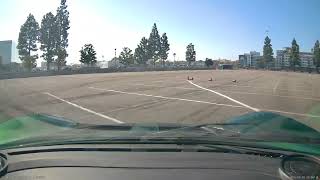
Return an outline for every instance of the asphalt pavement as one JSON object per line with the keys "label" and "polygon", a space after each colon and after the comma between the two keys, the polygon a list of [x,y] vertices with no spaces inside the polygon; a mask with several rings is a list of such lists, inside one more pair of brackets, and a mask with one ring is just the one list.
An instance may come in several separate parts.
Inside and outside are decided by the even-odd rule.
{"label": "asphalt pavement", "polygon": [[[207,70],[204,71],[143,72],[72,75],[0,80],[0,120],[4,120],[33,113],[43,113],[66,118],[79,122],[98,124],[123,123],[181,123],[194,124],[223,122],[233,117],[257,111],[270,111],[294,118],[320,131],[320,75],[314,74],[291,72],[255,71],[251,70]],[[188,76],[194,79],[188,80]]]}

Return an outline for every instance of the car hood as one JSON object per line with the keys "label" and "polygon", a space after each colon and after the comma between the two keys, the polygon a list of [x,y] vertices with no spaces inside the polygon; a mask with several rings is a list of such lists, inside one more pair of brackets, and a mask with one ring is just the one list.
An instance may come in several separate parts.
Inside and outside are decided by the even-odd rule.
{"label": "car hood", "polygon": [[291,141],[282,140],[281,137],[289,138],[293,140],[300,138],[320,139],[320,133],[316,130],[294,119],[274,113],[266,112],[255,112],[236,117],[228,120],[222,123],[209,124],[205,124],[197,126],[184,124],[160,123],[144,123],[128,124],[100,125],[84,124],[69,120],[53,116],[41,114],[35,114],[23,117],[19,117],[4,121],[0,125],[0,145],[2,145],[26,139],[40,139],[43,137],[68,137],[73,139],[78,138],[86,139],[105,138],[138,137],[146,136],[153,137],[176,137],[174,136],[192,137],[200,135],[202,136],[205,131],[199,128],[205,127],[208,129],[224,129],[218,136],[228,138],[231,132],[235,132],[242,137],[248,137],[253,138],[261,144],[270,145],[274,147],[288,147],[313,153],[320,154],[320,146],[313,144],[294,143]]}

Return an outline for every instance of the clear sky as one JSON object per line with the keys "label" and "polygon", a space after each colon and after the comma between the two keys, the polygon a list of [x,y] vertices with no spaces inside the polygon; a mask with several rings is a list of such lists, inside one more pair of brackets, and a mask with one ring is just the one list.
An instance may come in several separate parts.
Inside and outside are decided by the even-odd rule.
{"label": "clear sky", "polygon": [[[185,50],[188,43],[193,43],[197,52],[197,59],[212,58],[225,58],[236,60],[239,54],[253,50],[262,51],[263,42],[267,29],[275,50],[290,45],[294,36],[300,45],[301,51],[310,51],[316,40],[320,38],[320,0],[67,0],[70,13],[71,28],[69,34],[68,63],[78,63],[81,46],[87,43],[92,43],[96,48],[99,60],[104,56],[106,60],[110,60],[114,55],[114,49],[118,48],[118,54],[124,45],[134,50],[143,36],[148,37],[154,22],[157,23],[158,29],[161,34],[166,32],[168,36],[171,50],[168,59],[173,59],[172,53],[177,53],[177,59],[185,60]],[[0,40],[6,40],[10,39],[17,41],[20,27],[26,19],[29,13],[34,14],[40,25],[43,14],[51,11],[55,14],[61,0],[0,0]]]}

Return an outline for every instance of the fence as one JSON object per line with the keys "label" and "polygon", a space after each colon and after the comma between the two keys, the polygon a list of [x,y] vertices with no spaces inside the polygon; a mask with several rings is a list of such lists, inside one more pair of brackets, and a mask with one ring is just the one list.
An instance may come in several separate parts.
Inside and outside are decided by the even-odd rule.
{"label": "fence", "polygon": [[21,78],[34,77],[49,76],[64,75],[81,74],[102,73],[126,72],[135,72],[156,71],[169,71],[190,70],[210,70],[213,68],[211,67],[160,67],[122,67],[120,68],[107,68],[103,69],[97,68],[83,68],[75,70],[71,70],[51,71],[27,72],[0,72],[0,79],[8,79]]}

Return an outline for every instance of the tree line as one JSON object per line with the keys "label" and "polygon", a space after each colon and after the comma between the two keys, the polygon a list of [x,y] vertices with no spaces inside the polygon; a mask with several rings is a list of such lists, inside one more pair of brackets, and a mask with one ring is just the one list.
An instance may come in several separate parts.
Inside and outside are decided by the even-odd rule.
{"label": "tree line", "polygon": [[[127,65],[137,64],[146,65],[150,59],[152,63],[155,67],[156,62],[160,61],[163,67],[164,65],[165,67],[165,61],[167,60],[170,49],[170,46],[166,32],[165,34],[164,32],[160,38],[156,23],[154,23],[150,34],[148,40],[146,37],[142,37],[142,38],[133,54],[131,49],[125,46],[119,56],[120,63]],[[187,46],[186,55],[186,61],[187,61],[189,65],[196,60],[196,52],[192,43],[191,43]],[[174,55],[175,57],[175,52]]]}
{"label": "tree line", "polygon": [[[50,70],[50,65],[55,63],[59,71],[66,63],[66,59],[68,55],[67,51],[68,43],[68,30],[70,29],[69,12],[67,9],[66,0],[61,0],[60,5],[56,11],[56,15],[50,12],[44,15],[40,25],[36,20],[33,14],[29,14],[26,21],[20,28],[20,29],[17,47],[20,60],[25,68],[30,71],[38,65],[36,61],[39,57],[38,52],[39,48],[42,52],[41,56],[46,62],[47,70]],[[123,48],[119,56],[114,58],[119,59],[120,63],[126,66],[133,65],[133,64],[146,65],[149,61],[155,66],[156,62],[160,61],[163,66],[168,58],[170,47],[167,34],[165,32],[160,36],[156,23],[154,23],[149,38],[143,37],[133,52],[130,48],[126,47]],[[85,44],[80,51],[80,62],[89,66],[95,65],[97,61],[96,54],[93,44]],[[187,46],[186,55],[186,60],[189,65],[196,60],[196,52],[192,43]]]}
{"label": "tree line", "polygon": [[[118,57],[114,57],[113,59],[118,59],[121,64],[128,66],[136,64],[141,65],[146,65],[149,61],[155,66],[156,62],[160,61],[163,67],[165,65],[165,61],[168,59],[168,55],[170,50],[170,45],[168,39],[167,33],[163,33],[160,37],[156,23],[154,23],[149,38],[144,37],[143,36],[134,52],[128,47],[123,47],[123,48]],[[89,65],[93,65],[96,61],[96,54],[92,44],[87,44],[80,50],[81,58],[80,62]],[[196,60],[196,52],[192,43],[187,46],[186,55],[186,60],[189,65]],[[95,53],[89,53],[89,51],[93,52]]]}
{"label": "tree line", "polygon": [[31,13],[28,15],[27,19],[20,29],[17,47],[20,60],[21,60],[25,68],[31,71],[31,69],[37,66],[36,60],[38,59],[38,44],[40,44],[40,49],[42,53],[41,57],[47,62],[47,70],[51,69],[50,68],[50,64],[55,62],[59,71],[66,63],[66,59],[68,55],[67,51],[68,43],[68,31],[70,27],[69,15],[69,11],[67,9],[66,0],[61,0],[60,5],[56,11],[56,15],[50,12],[49,12],[43,16],[40,27],[39,24]]}
{"label": "tree line", "polygon": [[[266,67],[269,68],[275,65],[275,60],[273,56],[274,55],[272,46],[271,41],[271,40],[267,35],[264,42],[263,51],[263,55],[261,59],[259,59],[258,63],[258,67],[262,68]],[[300,53],[300,48],[295,38],[292,41],[290,51],[285,53],[289,53],[289,58],[290,68],[295,71],[296,67],[301,65],[301,60],[299,55]],[[320,62],[320,48],[319,41],[318,39],[315,43],[312,51],[313,55],[313,61],[314,65],[316,68],[317,72],[319,72]]]}
{"label": "tree line", "polygon": [[[156,23],[154,23],[150,34],[148,40],[146,37],[142,37],[141,41],[140,42],[134,52],[134,55],[132,52],[128,47],[124,47],[119,57],[120,62],[125,65],[138,64],[146,65],[149,60],[152,60],[152,63],[155,67],[156,61],[160,61],[163,67],[165,65],[165,61],[167,60],[170,49],[170,45],[168,41],[167,33],[163,33],[161,37],[160,36],[157,27]],[[186,54],[186,61],[187,61],[189,65],[196,60],[196,51],[194,50],[194,46],[191,42],[187,47]]]}
{"label": "tree line", "polygon": [[[37,53],[39,47],[42,52],[41,56],[47,63],[47,70],[49,70],[52,63],[55,63],[59,71],[66,63],[66,59],[68,55],[67,51],[68,43],[68,30],[70,29],[69,12],[67,9],[66,0],[61,0],[60,5],[56,11],[56,15],[50,12],[49,12],[43,16],[40,26],[39,24],[31,13],[28,15],[27,19],[20,29],[17,47],[18,51],[19,57],[26,69],[30,70],[37,65],[36,61],[39,57]],[[149,38],[143,37],[142,38],[134,51],[127,47],[123,48],[119,56],[114,58],[119,59],[120,63],[126,66],[136,64],[146,65],[150,61],[155,66],[156,62],[160,61],[164,67],[170,50],[170,46],[167,35],[165,32],[160,36],[156,23],[154,23]],[[263,68],[267,67],[268,68],[273,67],[275,64],[274,54],[270,38],[266,35],[263,48],[263,55],[258,62],[258,67]],[[97,62],[96,53],[92,44],[86,44],[80,51],[81,57],[80,62],[85,64],[92,65]],[[294,38],[291,44],[290,52],[288,52],[290,56],[290,67],[295,71],[296,66],[301,66],[301,61],[299,55],[300,51],[298,43]],[[317,72],[319,72],[320,62],[320,49],[319,40],[317,40],[314,45],[313,52],[313,62],[316,68]],[[193,43],[187,44],[185,56],[189,65],[196,60],[196,53]],[[212,64],[211,59],[206,59],[206,65],[209,66]]]}
{"label": "tree line", "polygon": [[[140,42],[134,52],[128,47],[123,47],[123,48],[118,57],[114,57],[114,59],[118,59],[121,64],[128,66],[135,64],[146,65],[150,59],[152,60],[152,64],[155,65],[157,61],[160,61],[163,66],[168,57],[168,53],[170,49],[170,45],[168,41],[167,33],[164,33],[160,36],[155,22],[150,33],[148,40],[146,37],[142,37]],[[80,62],[88,65],[92,65],[96,63],[96,54],[94,48],[92,44],[86,44],[80,51],[81,57]]]}
{"label": "tree line", "polygon": [[127,47],[124,47],[118,58],[119,58],[120,63],[127,66],[127,65],[138,64],[146,65],[147,64],[149,60],[153,62],[152,63],[154,66],[158,60],[159,61],[164,65],[168,57],[168,53],[170,49],[170,45],[168,41],[167,33],[163,33],[160,37],[159,32],[156,23],[154,23],[149,38],[143,37],[135,50],[133,54],[131,49]]}

